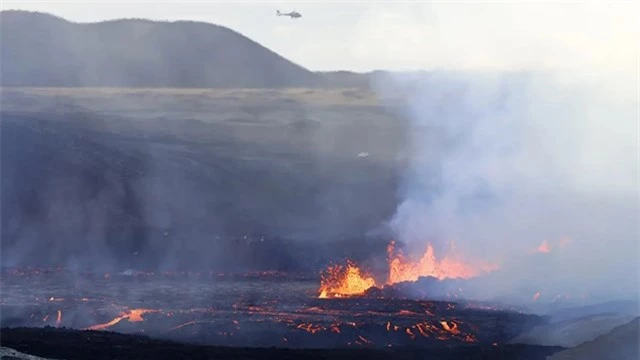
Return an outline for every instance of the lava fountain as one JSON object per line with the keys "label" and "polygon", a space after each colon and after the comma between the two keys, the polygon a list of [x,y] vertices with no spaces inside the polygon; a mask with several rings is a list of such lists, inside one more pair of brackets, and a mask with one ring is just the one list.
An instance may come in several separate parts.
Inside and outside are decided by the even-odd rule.
{"label": "lava fountain", "polygon": [[321,282],[319,298],[333,298],[340,297],[361,295],[370,288],[377,286],[374,278],[363,272],[357,265],[348,260],[346,266],[338,265],[331,265],[321,276]]}
{"label": "lava fountain", "polygon": [[496,270],[498,265],[485,263],[486,264],[475,265],[460,259],[456,256],[447,256],[439,260],[436,258],[433,246],[429,243],[423,255],[417,260],[407,258],[400,252],[395,250],[395,242],[392,241],[388,246],[389,272],[387,283],[389,285],[407,281],[415,281],[422,277],[433,277],[440,280],[457,278],[468,279]]}
{"label": "lava fountain", "polygon": [[483,275],[498,269],[498,265],[489,263],[471,262],[462,259],[454,253],[440,259],[436,257],[433,246],[428,243],[424,253],[418,258],[411,258],[406,256],[400,251],[396,249],[394,240],[387,247],[387,258],[389,271],[385,283],[379,283],[370,275],[348,259],[346,266],[334,265],[329,266],[322,274],[318,298],[333,298],[363,295],[370,288],[396,284],[396,283],[417,281],[421,277],[432,277],[439,280],[450,279],[467,279]]}

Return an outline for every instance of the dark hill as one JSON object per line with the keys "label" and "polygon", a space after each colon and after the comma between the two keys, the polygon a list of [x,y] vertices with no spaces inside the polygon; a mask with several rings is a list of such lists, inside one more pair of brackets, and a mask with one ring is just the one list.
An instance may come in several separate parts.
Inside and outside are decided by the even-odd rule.
{"label": "dark hill", "polygon": [[[274,359],[289,360],[294,359],[335,360],[363,358],[379,360],[402,359],[409,360],[425,358],[425,349],[393,347],[386,349],[347,348],[325,349],[311,349],[218,347],[194,344],[185,344],[138,335],[121,334],[108,331],[85,331],[51,327],[37,328],[12,328],[2,327],[0,331],[3,340],[2,345],[25,353],[56,359],[111,359],[118,358],[141,359],[173,359],[178,358],[201,359],[242,359],[246,360],[265,359]],[[500,345],[489,348],[477,345],[446,348],[428,349],[429,360],[456,359],[544,359],[562,348],[525,345]]]}
{"label": "dark hill", "polygon": [[97,23],[75,23],[47,14],[41,13],[9,10],[0,12],[1,33],[1,83],[5,86],[62,86],[159,87],[270,88],[315,86],[322,82],[322,77],[290,61],[244,36],[227,28],[207,23],[187,21],[163,22],[136,19],[116,20]]}

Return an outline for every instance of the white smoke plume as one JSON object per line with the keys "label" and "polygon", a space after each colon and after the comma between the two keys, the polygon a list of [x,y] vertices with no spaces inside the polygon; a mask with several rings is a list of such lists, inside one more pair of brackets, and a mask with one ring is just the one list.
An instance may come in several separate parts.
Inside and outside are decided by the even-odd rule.
{"label": "white smoke plume", "polygon": [[[500,264],[502,269],[481,285],[485,297],[516,296],[529,299],[536,290],[548,298],[564,294],[600,299],[637,297],[638,281],[638,174],[639,170],[637,69],[603,66],[604,55],[586,59],[573,69],[568,62],[560,67],[556,57],[547,58],[543,54],[536,54],[536,64],[524,65],[522,71],[512,71],[512,65],[488,71],[482,66],[461,70],[381,75],[374,83],[376,91],[389,107],[410,121],[408,141],[410,158],[397,212],[388,222],[395,235],[417,253],[422,252],[429,241],[442,253],[454,241],[458,251],[468,258],[486,259]],[[612,55],[618,64],[633,62],[628,48]],[[562,32],[554,44],[568,49],[576,43],[563,42]],[[631,38],[622,38],[616,43],[631,46]],[[485,48],[489,55],[496,49]],[[598,52],[592,49],[583,54]]]}

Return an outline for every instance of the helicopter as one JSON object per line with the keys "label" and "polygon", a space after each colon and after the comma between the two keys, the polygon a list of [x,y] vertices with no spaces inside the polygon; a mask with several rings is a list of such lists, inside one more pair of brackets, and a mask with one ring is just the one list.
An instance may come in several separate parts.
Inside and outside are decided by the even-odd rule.
{"label": "helicopter", "polygon": [[289,13],[281,13],[278,9],[276,15],[278,16],[290,16],[292,20],[293,19],[294,19],[302,17],[302,15],[296,11],[293,11]]}

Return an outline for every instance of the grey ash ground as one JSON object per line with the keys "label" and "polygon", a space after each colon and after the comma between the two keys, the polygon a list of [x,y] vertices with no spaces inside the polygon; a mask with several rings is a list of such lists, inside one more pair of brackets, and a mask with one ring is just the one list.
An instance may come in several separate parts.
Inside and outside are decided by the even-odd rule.
{"label": "grey ash ground", "polygon": [[75,273],[59,269],[6,269],[2,274],[3,292],[0,307],[2,318],[1,345],[29,354],[56,359],[141,359],[148,358],[243,359],[294,358],[341,359],[355,356],[378,359],[418,359],[427,354],[434,359],[541,359],[563,349],[557,346],[515,345],[505,344],[516,335],[546,321],[542,317],[468,303],[375,298],[317,299],[318,278],[279,272],[255,272],[230,275],[215,273],[149,273],[128,271],[118,274]]}
{"label": "grey ash ground", "polygon": [[0,305],[3,327],[33,327],[52,326],[148,335],[152,337],[207,345],[304,348],[332,348],[336,347],[375,348],[416,347],[427,349],[462,346],[496,346],[507,342],[519,334],[545,322],[544,318],[506,309],[473,303],[415,300],[399,298],[369,298],[317,299],[318,279],[272,272],[239,274],[233,276],[211,273],[169,273],[79,274],[61,270],[12,270],[3,273],[3,294]]}
{"label": "grey ash ground", "polygon": [[405,130],[402,120],[388,115],[368,91],[298,89],[294,90],[47,89],[4,88],[1,96],[2,156],[2,263],[6,266],[39,265],[108,272],[135,269],[243,271],[247,270],[315,270],[340,257],[367,258],[386,246],[388,237],[377,241],[362,236],[395,211]]}
{"label": "grey ash ground", "polygon": [[[101,89],[3,88],[0,106],[2,185],[2,255],[1,343],[5,346],[34,355],[62,359],[163,358],[398,358],[469,359],[541,359],[563,348],[505,344],[518,334],[547,321],[537,316],[452,302],[369,297],[357,299],[317,299],[318,272],[330,262],[348,258],[374,267],[384,261],[389,237],[366,234],[396,211],[398,186],[406,157],[406,127],[403,120],[388,114],[369,91],[348,89],[240,90]],[[81,330],[107,324],[102,332]]]}
{"label": "grey ash ground", "polygon": [[5,346],[47,358],[68,359],[174,359],[178,358],[201,359],[327,359],[351,359],[355,358],[378,359],[424,359],[426,355],[431,359],[543,359],[563,348],[525,345],[510,345],[495,347],[487,347],[471,346],[452,349],[444,348],[428,350],[407,348],[401,349],[293,349],[271,348],[241,348],[219,347],[184,344],[161,340],[156,340],[137,335],[127,335],[110,332],[94,332],[48,328],[19,328],[11,329],[3,328],[0,332]]}

